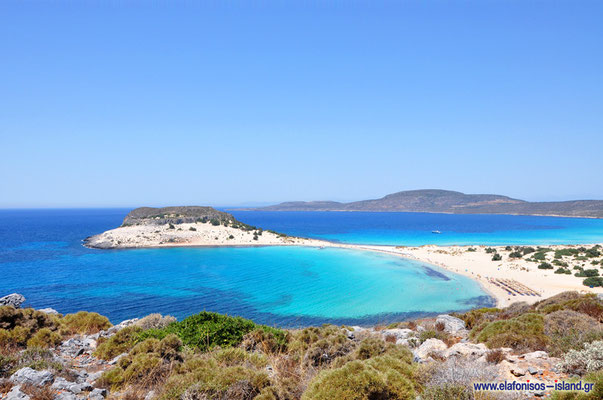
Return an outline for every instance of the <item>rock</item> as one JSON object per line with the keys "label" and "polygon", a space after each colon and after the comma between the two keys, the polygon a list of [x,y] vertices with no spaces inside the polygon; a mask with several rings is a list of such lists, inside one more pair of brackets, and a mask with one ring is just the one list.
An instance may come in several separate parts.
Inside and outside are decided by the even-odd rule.
{"label": "rock", "polygon": [[57,377],[52,385],[52,389],[53,388],[60,391],[67,391],[75,394],[79,394],[84,391],[89,391],[93,389],[89,383],[79,383],[67,381],[65,378]]}
{"label": "rock", "polygon": [[458,318],[445,314],[443,315],[439,315],[436,320],[436,324],[440,323],[444,324],[444,331],[451,334],[466,333],[465,325],[464,321]]}
{"label": "rock", "polygon": [[107,391],[106,389],[96,388],[92,390],[88,397],[91,400],[103,400],[107,395]]}
{"label": "rock", "polygon": [[22,388],[18,385],[12,388],[6,395],[5,400],[30,400],[30,397],[26,394],[20,390]]}
{"label": "rock", "polygon": [[60,314],[55,309],[51,308],[42,308],[44,309],[40,309],[37,311],[43,312],[47,314],[53,315]]}
{"label": "rock", "polygon": [[518,377],[526,375],[526,371],[524,369],[516,367],[515,367],[510,370],[510,371],[514,376]]}
{"label": "rock", "polygon": [[469,356],[480,357],[487,353],[488,349],[483,343],[478,344],[468,343],[457,343],[452,346],[446,350],[444,354],[446,358],[453,356]]}
{"label": "rock", "polygon": [[535,368],[530,366],[529,368],[528,366],[528,371],[531,375],[535,375],[538,374],[539,370]]}
{"label": "rock", "polygon": [[73,393],[66,391],[62,392],[59,392],[59,393],[55,395],[54,400],[76,400],[78,399],[76,395]]}
{"label": "rock", "polygon": [[51,372],[47,370],[37,371],[31,368],[25,367],[15,372],[10,378],[11,381],[20,384],[30,384],[36,386],[40,386],[52,383],[54,376]]}
{"label": "rock", "polygon": [[413,352],[416,360],[420,361],[424,361],[432,354],[440,354],[445,351],[446,351],[447,347],[443,341],[433,338],[426,340],[420,347]]}
{"label": "rock", "polygon": [[133,319],[125,320],[116,325],[115,325],[108,329],[104,331],[102,331],[95,335],[89,337],[96,339],[99,337],[109,337],[113,335],[123,328],[128,327],[135,324],[139,321],[139,318],[135,318]]}
{"label": "rock", "polygon": [[25,302],[25,297],[22,295],[17,293],[13,293],[3,297],[0,297],[0,306],[12,306],[16,308],[20,308],[21,304]]}
{"label": "rock", "polygon": [[86,381],[89,382],[94,382],[103,375],[103,371],[96,371],[98,372],[90,373],[88,375]]}
{"label": "rock", "polygon": [[396,340],[404,339],[408,339],[408,337],[413,335],[414,333],[415,332],[409,329],[386,329],[379,332],[382,336],[384,339],[389,336],[392,336],[396,338]]}
{"label": "rock", "polygon": [[528,353],[521,355],[523,356],[525,360],[530,361],[528,360],[546,359],[548,358],[548,354],[544,351],[536,351],[534,352]]}
{"label": "rock", "polygon": [[144,399],[145,400],[151,400],[155,395],[155,391],[151,390],[152,391],[148,392]]}

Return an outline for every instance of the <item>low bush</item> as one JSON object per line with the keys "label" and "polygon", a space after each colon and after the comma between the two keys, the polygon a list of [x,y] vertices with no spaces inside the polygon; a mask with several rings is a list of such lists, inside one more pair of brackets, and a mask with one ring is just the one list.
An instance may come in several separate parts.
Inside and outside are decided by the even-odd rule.
{"label": "low bush", "polygon": [[583,280],[583,285],[590,287],[603,287],[603,277],[590,277]]}
{"label": "low bush", "polygon": [[231,348],[216,350],[209,353],[192,355],[182,363],[175,366],[172,373],[162,386],[160,398],[170,399],[252,399],[271,384],[265,369],[268,360],[262,356],[246,352],[240,349]]}
{"label": "low bush", "polygon": [[42,328],[31,337],[27,342],[27,347],[34,347],[45,348],[54,347],[61,343],[61,337],[58,333],[54,332],[47,328]]}
{"label": "low bush", "polygon": [[558,356],[572,349],[582,349],[584,344],[597,340],[603,340],[603,329],[597,320],[587,315],[571,310],[559,310],[548,314],[544,318],[544,332],[550,339],[550,343],[547,350],[552,356]]}
{"label": "low bush", "polygon": [[553,273],[558,274],[566,274],[571,275],[571,271],[568,269],[560,267]]}
{"label": "low bush", "polygon": [[587,270],[582,270],[575,274],[576,277],[595,277],[599,276],[599,271],[596,269],[585,269]]}
{"label": "low bush", "polygon": [[594,372],[603,370],[603,341],[597,341],[590,343],[586,343],[583,350],[571,350],[564,355],[562,360],[558,366],[564,371],[573,374],[578,374],[582,375],[589,372]]}
{"label": "low bush", "polygon": [[471,329],[481,324],[482,322],[487,321],[491,322],[497,319],[499,314],[501,310],[497,308],[483,308],[472,310],[459,316],[465,323],[467,329]]}
{"label": "low bush", "polygon": [[158,339],[162,339],[170,334],[175,334],[182,340],[185,345],[192,346],[203,350],[207,350],[217,346],[224,347],[235,346],[241,343],[246,334],[258,328],[263,330],[267,333],[273,335],[277,343],[282,347],[286,346],[287,332],[282,330],[266,326],[256,324],[249,320],[239,317],[234,317],[205,311],[198,314],[190,316],[179,322],[175,322],[161,329],[150,329],[141,333],[138,337],[142,340],[153,337]]}
{"label": "low bush", "polygon": [[164,328],[170,324],[177,321],[175,317],[171,316],[163,316],[157,313],[153,313],[143,318],[136,322],[136,326],[138,326],[144,330],[151,329],[160,329]]}
{"label": "low bush", "polygon": [[529,351],[544,350],[548,343],[548,339],[544,333],[544,320],[543,316],[533,313],[527,313],[511,319],[491,322],[486,322],[471,331],[471,337],[480,342],[484,343],[490,348],[510,347],[519,351]]}
{"label": "low bush", "polygon": [[98,357],[105,360],[110,360],[119,355],[127,352],[132,349],[139,339],[139,335],[142,331],[142,328],[138,326],[131,326],[120,330],[108,339],[99,341],[95,354]]}
{"label": "low bush", "polygon": [[502,256],[500,254],[496,253],[495,253],[492,258],[492,261],[498,261],[502,260]]}
{"label": "low bush", "polygon": [[554,391],[551,397],[551,400],[599,400],[603,398],[603,371],[600,371],[588,374],[580,380],[584,382],[593,383],[594,386],[593,390],[588,393],[584,393],[583,391],[578,392],[566,391]]}
{"label": "low bush", "polygon": [[555,268],[549,263],[547,262],[543,262],[539,264],[537,268],[540,269],[551,269]]}
{"label": "low bush", "polygon": [[513,251],[515,252],[511,252],[509,255],[510,258],[522,258],[523,254],[522,252],[518,251]]}
{"label": "low bush", "polygon": [[67,328],[73,333],[92,334],[97,333],[102,330],[105,330],[111,327],[112,325],[107,318],[97,313],[93,312],[80,311],[74,314],[68,314],[63,317],[62,321]]}
{"label": "low bush", "polygon": [[352,361],[339,368],[323,371],[314,378],[302,396],[302,400],[329,400],[333,399],[354,400],[387,399],[412,399],[416,398],[415,385],[412,380],[413,368],[409,363],[390,356],[381,356],[363,361]]}

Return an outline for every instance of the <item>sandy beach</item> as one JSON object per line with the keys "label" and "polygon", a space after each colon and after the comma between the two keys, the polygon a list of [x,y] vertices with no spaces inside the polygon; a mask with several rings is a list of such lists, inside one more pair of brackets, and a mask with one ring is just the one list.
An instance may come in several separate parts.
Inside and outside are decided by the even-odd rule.
{"label": "sandy beach", "polygon": [[[574,276],[577,268],[601,270],[603,255],[589,258],[568,256],[563,256],[555,260],[555,250],[568,249],[579,249],[579,245],[565,245],[547,246],[544,260],[530,261],[532,254],[527,254],[519,258],[511,258],[510,254],[516,249],[503,246],[446,246],[426,245],[418,247],[374,245],[348,244],[288,236],[268,231],[256,230],[243,230],[239,228],[197,222],[174,225],[142,225],[119,227],[87,239],[86,245],[101,248],[199,247],[210,246],[294,246],[333,247],[382,252],[428,263],[452,272],[464,275],[477,281],[496,301],[498,306],[502,307],[518,301],[532,303],[570,289],[585,293],[603,293],[603,288],[590,288],[582,284],[583,278]],[[554,273],[559,268],[556,264],[552,269],[538,269],[540,262],[554,263],[564,262],[571,274]],[[493,254],[499,254],[502,260],[492,261]],[[517,291],[510,290],[505,284],[521,289]],[[535,252],[542,248],[534,247]],[[585,245],[587,249],[594,245]]]}
{"label": "sandy beach", "polygon": [[[373,246],[353,245],[348,246],[352,248],[385,252],[435,265],[452,272],[467,276],[479,282],[484,289],[497,300],[497,306],[503,307],[515,302],[524,301],[530,304],[564,291],[573,290],[585,293],[603,293],[603,288],[590,288],[582,284],[583,278],[574,276],[574,266],[581,266],[585,269],[597,269],[601,272],[600,264],[602,257],[585,260],[575,260],[570,257],[562,257],[573,274],[556,274],[557,265],[552,269],[538,269],[539,262],[528,261],[530,254],[520,258],[510,258],[509,254],[514,250],[506,250],[506,246],[444,246],[428,245],[416,247]],[[492,282],[496,280],[512,280],[538,293],[539,296],[512,294]],[[576,248],[582,247],[559,245],[546,247],[553,250],[546,253],[546,262],[550,263],[554,260],[554,250]],[[492,261],[493,253],[486,253],[487,248],[494,249],[503,258],[499,261]],[[598,265],[592,265],[591,261],[596,261]],[[472,248],[476,251],[467,251]],[[588,244],[587,248],[593,247]]]}

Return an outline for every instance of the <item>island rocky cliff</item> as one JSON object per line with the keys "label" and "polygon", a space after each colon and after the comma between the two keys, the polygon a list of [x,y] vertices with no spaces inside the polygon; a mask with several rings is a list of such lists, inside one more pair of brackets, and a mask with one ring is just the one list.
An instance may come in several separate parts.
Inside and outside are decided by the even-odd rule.
{"label": "island rocky cliff", "polygon": [[308,244],[309,240],[305,239],[290,237],[284,234],[264,230],[244,223],[237,220],[230,214],[219,211],[211,207],[191,206],[155,208],[145,207],[135,209],[128,213],[120,227],[84,239],[84,245],[88,247],[102,249],[189,246],[231,246]]}

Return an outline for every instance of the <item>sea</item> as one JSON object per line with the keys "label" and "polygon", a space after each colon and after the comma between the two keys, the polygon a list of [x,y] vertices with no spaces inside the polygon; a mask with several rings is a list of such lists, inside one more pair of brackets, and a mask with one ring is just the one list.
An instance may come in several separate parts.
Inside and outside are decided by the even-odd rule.
{"label": "sea", "polygon": [[[493,301],[475,281],[428,264],[391,255],[366,251],[332,248],[292,247],[172,248],[154,249],[102,250],[85,248],[81,241],[86,237],[119,226],[129,209],[30,209],[26,210],[0,210],[0,296],[15,292],[26,296],[26,305],[38,308],[51,307],[64,314],[84,310],[97,312],[107,316],[114,322],[155,313],[172,315],[180,319],[205,310],[241,316],[270,326],[297,327],[325,324],[372,325],[492,305]],[[593,219],[492,215],[459,215],[416,213],[327,212],[269,212],[228,210],[238,219],[248,224],[297,236],[317,238],[348,243],[401,245],[452,244],[475,245],[541,245],[603,242],[603,220]]]}

